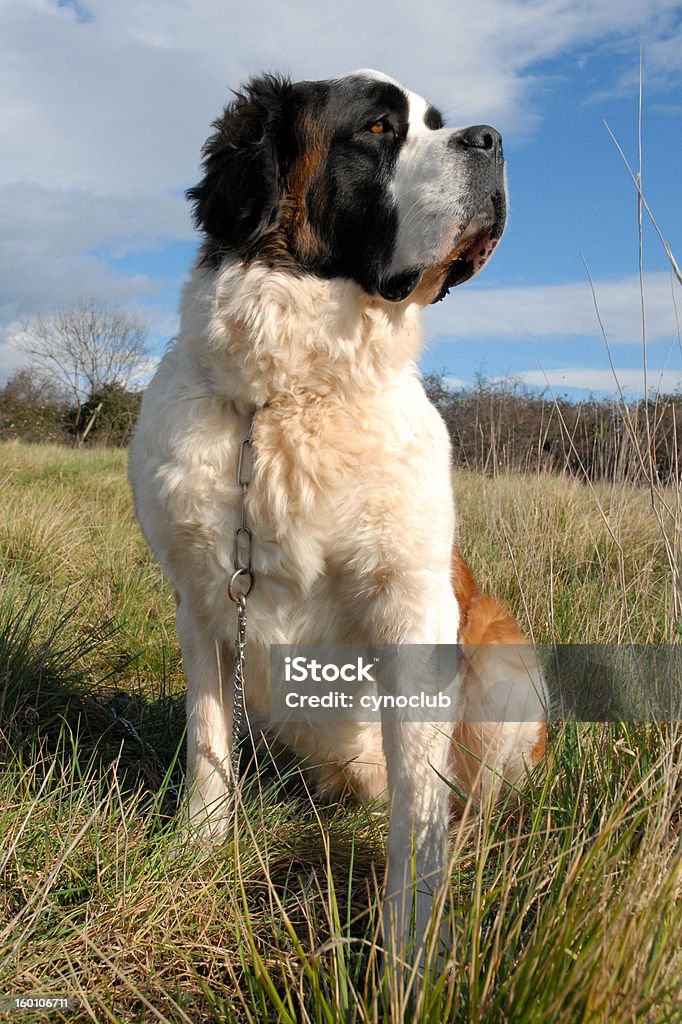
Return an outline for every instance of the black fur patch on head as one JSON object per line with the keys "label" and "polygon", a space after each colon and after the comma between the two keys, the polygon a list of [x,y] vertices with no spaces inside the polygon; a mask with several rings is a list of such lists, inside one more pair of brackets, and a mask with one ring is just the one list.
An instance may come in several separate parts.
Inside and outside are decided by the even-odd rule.
{"label": "black fur patch on head", "polygon": [[326,277],[345,276],[357,281],[370,293],[375,292],[392,254],[398,222],[389,186],[397,156],[408,129],[408,98],[394,83],[362,75],[324,82],[291,83],[288,79],[268,75],[251,80],[225,109],[203,149],[204,179],[188,192],[197,227],[205,233],[204,259],[218,265],[226,254],[235,254],[246,262],[257,257],[272,265]]}
{"label": "black fur patch on head", "polygon": [[242,252],[259,236],[265,232],[275,217],[281,194],[282,180],[291,146],[287,144],[292,108],[293,86],[286,78],[267,75],[251,80],[225,109],[222,116],[213,123],[213,133],[202,148],[204,176],[200,183],[187,191],[187,197],[193,204],[194,224],[208,236],[207,257],[217,261],[226,252]]}
{"label": "black fur patch on head", "polygon": [[443,116],[438,109],[431,105],[429,105],[424,116],[424,122],[429,129],[434,130],[438,130],[443,128],[445,123]]}
{"label": "black fur patch on head", "polygon": [[[360,75],[331,82],[323,114],[327,154],[309,192],[307,209],[311,224],[328,245],[328,251],[319,269],[326,276],[344,276],[356,280],[370,294],[376,292],[394,249],[398,223],[397,213],[390,186],[399,152],[407,134],[409,107],[407,95],[396,84]],[[383,129],[376,133],[372,130],[375,126]]]}

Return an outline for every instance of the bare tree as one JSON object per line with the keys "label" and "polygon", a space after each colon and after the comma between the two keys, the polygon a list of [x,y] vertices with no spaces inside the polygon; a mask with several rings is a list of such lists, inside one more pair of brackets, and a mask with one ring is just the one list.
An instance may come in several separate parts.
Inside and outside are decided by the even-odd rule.
{"label": "bare tree", "polygon": [[123,389],[129,388],[144,368],[148,354],[145,327],[134,315],[119,309],[98,303],[92,299],[81,299],[72,306],[48,315],[42,315],[23,322],[14,342],[29,358],[31,368],[76,404],[78,410],[106,388],[115,385]]}

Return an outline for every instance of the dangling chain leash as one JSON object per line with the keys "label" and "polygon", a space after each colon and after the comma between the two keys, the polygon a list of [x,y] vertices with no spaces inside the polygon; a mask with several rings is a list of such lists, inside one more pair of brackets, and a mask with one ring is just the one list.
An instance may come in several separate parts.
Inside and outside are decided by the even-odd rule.
{"label": "dangling chain leash", "polygon": [[228,594],[232,602],[237,605],[237,622],[233,684],[233,714],[231,763],[233,782],[237,784],[239,761],[239,737],[244,711],[244,676],[247,622],[246,617],[247,600],[253,589],[255,579],[251,561],[252,532],[247,525],[245,504],[248,488],[252,480],[254,464],[254,455],[252,437],[254,413],[250,421],[247,434],[240,444],[236,480],[241,489],[240,520],[234,539],[234,571],[228,583]]}

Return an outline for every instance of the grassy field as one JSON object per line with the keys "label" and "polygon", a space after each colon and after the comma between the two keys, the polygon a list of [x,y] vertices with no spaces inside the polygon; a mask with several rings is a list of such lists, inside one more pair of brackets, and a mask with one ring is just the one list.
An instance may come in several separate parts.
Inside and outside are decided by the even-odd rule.
{"label": "grassy field", "polygon": [[[263,752],[259,772],[244,762],[241,806],[231,839],[199,863],[175,844],[174,814],[183,774],[182,676],[170,594],[135,525],[122,453],[8,445],[0,446],[0,907],[0,995],[71,995],[77,1007],[69,1021],[226,1021],[343,1022],[391,1020],[430,1022],[679,1022],[682,1018],[682,730],[674,725],[552,726],[549,755],[522,793],[480,815],[471,810],[453,831],[452,884],[443,913],[453,936],[451,962],[405,1005],[403,994],[379,980],[373,943],[377,882],[382,873],[385,822],[380,811],[312,804],[297,765],[274,766]],[[681,639],[674,588],[674,560],[679,557],[679,495],[603,485],[593,488],[565,478],[503,476],[493,479],[462,473],[456,477],[463,547],[484,586],[507,599],[530,635],[538,642],[667,642]],[[45,1020],[43,1013],[22,1012],[21,1021]]]}

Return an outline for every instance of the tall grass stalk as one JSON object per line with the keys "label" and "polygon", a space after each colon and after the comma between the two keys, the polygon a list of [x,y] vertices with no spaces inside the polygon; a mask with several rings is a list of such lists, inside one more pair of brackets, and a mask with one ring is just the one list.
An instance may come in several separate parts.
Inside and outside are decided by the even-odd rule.
{"label": "tall grass stalk", "polygon": [[[682,471],[677,444],[677,431],[675,423],[674,469],[669,486],[662,487],[653,459],[656,438],[652,434],[652,424],[649,415],[644,416],[645,431],[643,439],[635,428],[621,389],[618,384],[621,402],[629,435],[639,459],[643,474],[648,486],[651,505],[665,549],[670,573],[670,617],[677,629],[682,621]],[[633,171],[621,146],[606,122],[605,126],[621,158],[636,189],[638,237],[638,267],[642,332],[642,359],[645,402],[649,403],[647,325],[644,280],[644,253],[643,210],[647,214],[661,242],[677,282],[682,286],[682,274],[673,253],[651,211],[643,193],[643,165],[642,130],[643,93],[642,57],[640,53],[640,67],[637,141],[639,166],[637,172]],[[607,335],[599,310],[594,285],[590,276],[590,284],[600,327],[616,383],[617,379]],[[658,411],[659,394],[657,389],[654,400],[653,434],[659,422]],[[677,323],[677,340],[681,332]]]}

